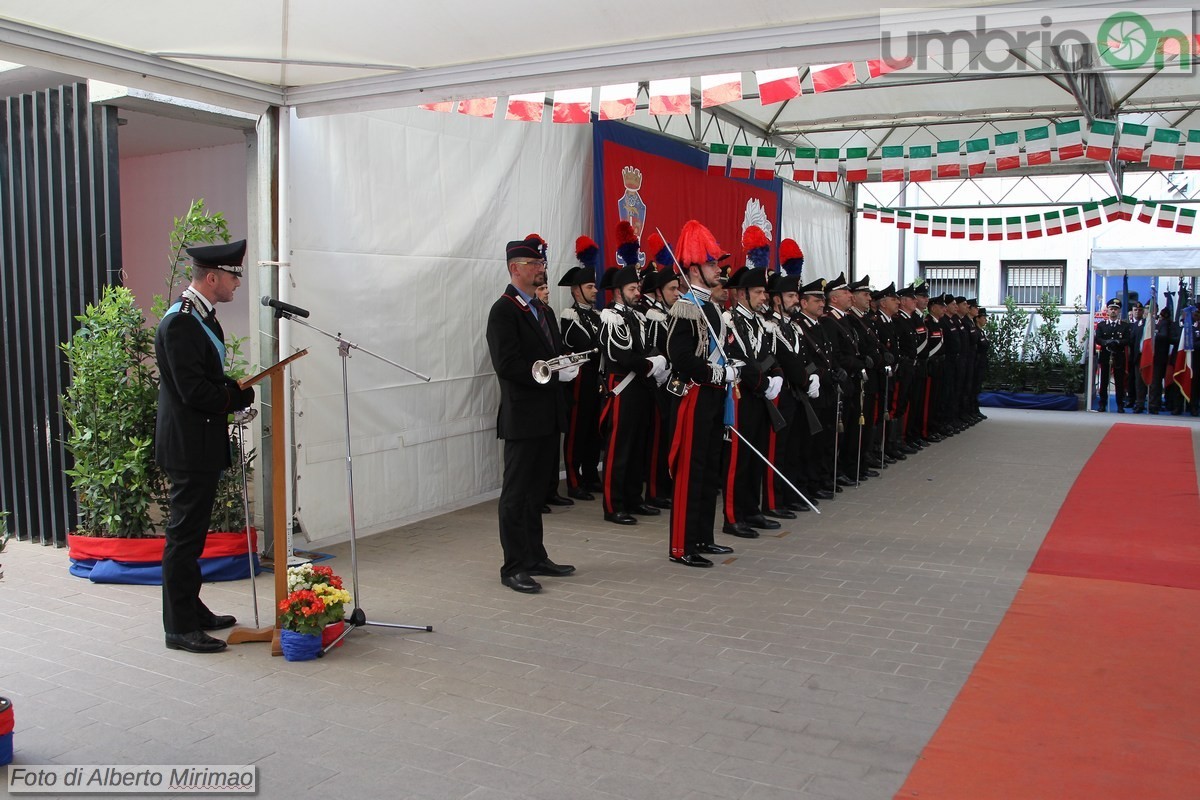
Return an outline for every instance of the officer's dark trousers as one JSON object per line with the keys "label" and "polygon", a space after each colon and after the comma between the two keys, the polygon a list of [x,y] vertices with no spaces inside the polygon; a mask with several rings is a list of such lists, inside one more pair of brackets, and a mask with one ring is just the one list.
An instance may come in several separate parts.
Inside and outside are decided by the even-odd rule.
{"label": "officer's dark trousers", "polygon": [[543,542],[543,531],[541,509],[545,499],[545,477],[557,462],[559,435],[555,433],[540,437],[505,440],[502,486],[498,510],[500,540],[504,556],[504,563],[501,570],[502,578],[527,570],[548,557]]}
{"label": "officer's dark trousers", "polygon": [[[735,435],[730,441],[730,458],[724,491],[724,516],[727,523],[744,522],[747,518],[761,513],[761,493],[765,466],[760,458],[747,447],[741,438]],[[769,428],[764,398],[745,395],[737,401],[735,423],[736,430],[744,437],[762,454],[767,448],[767,432]]]}
{"label": "officer's dark trousers", "polygon": [[162,564],[163,618],[165,633],[182,634],[199,630],[203,618],[211,615],[199,598],[202,578],[198,560],[203,552],[220,475],[219,471],[171,471],[167,473],[171,481],[169,518],[165,531],[166,536]]}
{"label": "officer's dark trousers", "polygon": [[1110,374],[1115,382],[1117,409],[1121,408],[1125,394],[1125,385],[1126,369],[1124,348],[1116,352],[1100,349],[1100,382],[1098,398],[1100,411],[1107,410],[1108,389]]}
{"label": "officer's dark trousers", "polygon": [[[611,426],[608,434],[607,457],[603,482],[605,513],[630,512],[643,502],[641,494],[645,480],[646,459],[645,455],[651,414],[654,413],[654,401],[647,383],[636,377],[617,395],[610,399],[607,415]],[[609,377],[610,390],[618,385],[622,376],[613,375]]]}
{"label": "officer's dark trousers", "polygon": [[715,498],[723,476],[721,469],[724,424],[725,392],[722,388],[709,386],[692,386],[685,397],[681,398],[676,405],[674,440],[672,447],[673,496],[670,517],[670,554],[676,557],[698,553],[698,545],[713,543],[716,506]]}

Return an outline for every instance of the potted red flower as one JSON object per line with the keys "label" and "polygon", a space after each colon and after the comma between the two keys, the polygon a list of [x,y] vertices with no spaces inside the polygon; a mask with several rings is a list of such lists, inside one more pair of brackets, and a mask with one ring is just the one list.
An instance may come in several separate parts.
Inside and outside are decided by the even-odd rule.
{"label": "potted red flower", "polygon": [[325,624],[327,610],[324,602],[312,589],[295,589],[279,605],[280,643],[285,659],[291,661],[311,660],[317,658],[321,650],[321,632]]}

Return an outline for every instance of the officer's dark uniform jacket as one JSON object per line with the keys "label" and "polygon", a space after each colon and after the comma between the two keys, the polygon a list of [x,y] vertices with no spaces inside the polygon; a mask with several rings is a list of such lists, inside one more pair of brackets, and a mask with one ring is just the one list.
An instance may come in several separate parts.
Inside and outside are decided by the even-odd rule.
{"label": "officer's dark uniform jacket", "polygon": [[[836,360],[834,344],[825,326],[818,320],[800,311],[793,317],[801,335],[800,342],[801,354],[807,369],[811,367],[819,378],[820,388],[818,397],[812,401],[815,408],[833,407],[836,400],[836,387],[839,380],[844,379],[844,372]],[[807,381],[801,388],[807,391]]]}
{"label": "officer's dark uniform jacket", "polygon": [[744,362],[740,375],[739,389],[743,398],[754,397],[761,398],[765,396],[769,377],[783,373],[777,365],[764,371],[763,366],[769,356],[774,356],[774,340],[764,327],[760,316],[743,305],[739,304],[723,314],[731,336],[726,347],[726,353],[729,358]]}
{"label": "officer's dark uniform jacket", "polygon": [[486,332],[486,339],[501,391],[501,397],[497,420],[497,437],[503,439],[517,439],[541,437],[566,430],[565,399],[557,380],[541,385],[533,379],[532,366],[536,360],[548,360],[560,355],[562,348],[558,327],[548,320],[549,341],[525,300],[511,283],[490,309]]}

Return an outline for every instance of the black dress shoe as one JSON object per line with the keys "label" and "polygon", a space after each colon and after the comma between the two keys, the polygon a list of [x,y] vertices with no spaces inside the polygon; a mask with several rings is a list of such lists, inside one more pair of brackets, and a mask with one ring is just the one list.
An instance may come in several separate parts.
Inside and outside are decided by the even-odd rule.
{"label": "black dress shoe", "polygon": [[225,641],[209,636],[201,630],[182,634],[172,633],[165,634],[165,642],[167,649],[178,650],[183,650],[196,653],[213,653],[220,652],[226,649],[227,645]]}
{"label": "black dress shoe", "polygon": [[645,516],[657,516],[661,514],[661,510],[651,505],[643,503],[637,506],[632,510],[634,514]]}
{"label": "black dress shoe", "polygon": [[670,498],[660,497],[653,497],[648,500],[648,504],[662,510],[670,510],[672,507],[672,501]]}
{"label": "black dress shoe", "polygon": [[867,465],[870,468],[879,469],[883,467],[883,463],[878,457],[873,456],[863,459],[863,463]]}
{"label": "black dress shoe", "polygon": [[549,505],[543,505],[541,509],[541,514],[548,514],[552,513]]}
{"label": "black dress shoe", "polygon": [[204,631],[210,631],[219,630],[231,627],[236,624],[236,618],[232,615],[211,615],[210,617],[203,619],[200,624],[200,629]]}
{"label": "black dress shoe", "polygon": [[743,538],[759,538],[759,533],[751,527],[743,523],[731,524],[733,523],[723,523],[722,532]]}
{"label": "black dress shoe", "polygon": [[835,497],[834,492],[824,489],[819,489],[811,493],[813,498],[823,500],[833,500]]}
{"label": "black dress shoe", "polygon": [[860,474],[862,479],[879,477],[880,473],[873,469],[863,469],[863,472]]}
{"label": "black dress shoe", "polygon": [[527,575],[537,575],[555,577],[561,577],[573,574],[576,570],[575,566],[571,565],[560,565],[547,558],[527,570]]}
{"label": "black dress shoe", "polygon": [[547,505],[558,506],[573,506],[575,501],[556,493],[547,498],[546,503]]}
{"label": "black dress shoe", "polygon": [[698,552],[703,554],[718,555],[732,554],[735,551],[731,547],[715,544],[701,544],[697,546]]}
{"label": "black dress shoe", "polygon": [[616,512],[611,514],[607,513],[603,515],[605,520],[620,525],[633,525],[637,524],[637,518],[626,512]]}
{"label": "black dress shoe", "polygon": [[669,557],[672,562],[678,563],[693,567],[697,567],[708,568],[713,566],[713,562],[698,554],[688,554],[681,556],[671,556]]}
{"label": "black dress shoe", "polygon": [[900,446],[897,452],[906,455],[913,455],[919,452],[921,448],[907,443]]}
{"label": "black dress shoe", "polygon": [[776,509],[764,509],[763,514],[765,516],[780,519],[786,519],[790,520],[796,518],[795,512],[786,508],[780,508]]}
{"label": "black dress shoe", "polygon": [[509,588],[522,593],[537,593],[542,589],[541,585],[530,577],[529,573],[525,572],[520,572],[501,578],[501,583]]}
{"label": "black dress shoe", "polygon": [[587,501],[591,501],[595,499],[593,493],[581,488],[568,489],[568,496],[576,500]]}
{"label": "black dress shoe", "polygon": [[945,437],[936,432],[930,432],[926,437],[925,441],[929,443],[938,443],[944,440]]}
{"label": "black dress shoe", "polygon": [[898,461],[902,461],[907,459],[907,455],[898,449],[896,449],[887,453],[888,463],[894,463]]}
{"label": "black dress shoe", "polygon": [[848,476],[839,474],[836,479],[836,485],[840,487],[852,486],[856,485],[856,481]]}
{"label": "black dress shoe", "polygon": [[775,520],[769,519],[761,514],[756,514],[745,518],[744,523],[753,528],[770,530],[781,529],[781,524]]}

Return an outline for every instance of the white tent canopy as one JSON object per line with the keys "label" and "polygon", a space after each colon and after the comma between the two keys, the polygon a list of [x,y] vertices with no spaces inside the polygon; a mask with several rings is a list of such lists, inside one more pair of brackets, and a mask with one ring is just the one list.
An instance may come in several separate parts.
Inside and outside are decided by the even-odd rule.
{"label": "white tent canopy", "polygon": [[1131,276],[1200,276],[1200,247],[1157,247],[1153,248],[1094,248],[1091,257],[1091,269],[1096,276],[1121,276],[1127,274]]}

